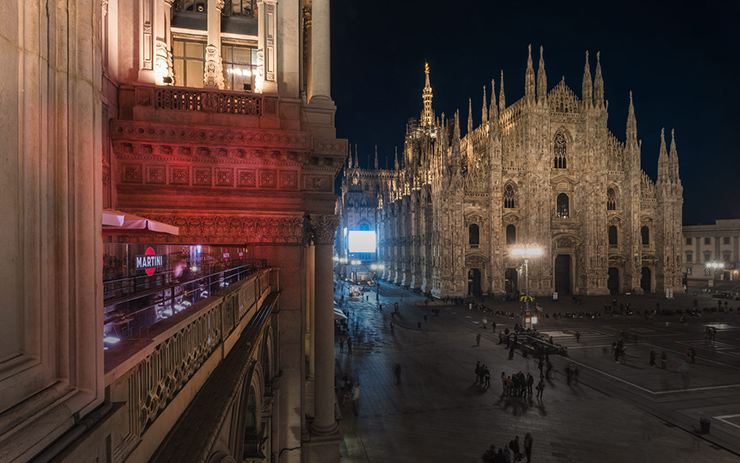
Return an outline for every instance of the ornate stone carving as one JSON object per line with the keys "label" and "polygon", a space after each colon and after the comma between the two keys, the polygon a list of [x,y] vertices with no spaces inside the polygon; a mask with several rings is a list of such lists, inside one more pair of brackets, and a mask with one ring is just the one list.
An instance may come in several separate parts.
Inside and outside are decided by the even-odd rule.
{"label": "ornate stone carving", "polygon": [[219,49],[213,44],[206,45],[205,54],[204,77],[204,87],[223,89],[224,87],[222,61]]}
{"label": "ornate stone carving", "polygon": [[317,244],[328,244],[333,245],[337,227],[339,223],[339,218],[335,216],[318,215],[311,218],[311,227]]}
{"label": "ornate stone carving", "polygon": [[155,76],[157,85],[172,85],[174,82],[174,77],[172,55],[170,48],[163,40],[155,40],[155,51],[154,64]]}

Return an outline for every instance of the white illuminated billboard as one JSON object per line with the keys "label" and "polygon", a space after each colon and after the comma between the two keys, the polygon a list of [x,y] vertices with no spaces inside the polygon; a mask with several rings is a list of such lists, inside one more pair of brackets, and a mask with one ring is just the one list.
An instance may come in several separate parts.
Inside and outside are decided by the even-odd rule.
{"label": "white illuminated billboard", "polygon": [[376,252],[376,233],[373,231],[368,231],[350,230],[348,233],[348,251],[351,253],[372,253]]}

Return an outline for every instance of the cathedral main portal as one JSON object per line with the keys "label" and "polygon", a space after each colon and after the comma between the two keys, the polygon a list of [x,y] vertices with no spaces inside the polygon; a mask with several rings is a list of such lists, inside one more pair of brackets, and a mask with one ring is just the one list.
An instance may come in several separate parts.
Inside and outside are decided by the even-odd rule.
{"label": "cathedral main portal", "polygon": [[571,283],[571,256],[562,254],[556,257],[555,262],[555,291],[559,293],[559,295],[568,295],[572,294]]}

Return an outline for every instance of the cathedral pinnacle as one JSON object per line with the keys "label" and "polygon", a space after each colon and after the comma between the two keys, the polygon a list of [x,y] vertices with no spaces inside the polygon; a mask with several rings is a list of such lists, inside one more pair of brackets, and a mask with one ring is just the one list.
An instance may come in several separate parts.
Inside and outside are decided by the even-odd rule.
{"label": "cathedral pinnacle", "polygon": [[423,101],[423,109],[421,119],[421,126],[425,127],[434,125],[434,114],[432,108],[432,102],[433,94],[430,82],[430,71],[429,64],[425,62],[425,84],[422,95]]}
{"label": "cathedral pinnacle", "polygon": [[526,72],[525,83],[525,98],[528,103],[533,103],[535,100],[535,74],[533,69],[533,65],[531,53],[531,43],[528,47],[528,55]]}
{"label": "cathedral pinnacle", "polygon": [[505,103],[504,82],[504,74],[502,69],[501,71],[500,89],[499,98],[499,112],[502,113],[505,109]]}
{"label": "cathedral pinnacle", "polygon": [[592,84],[592,80],[590,72],[589,59],[589,54],[586,50],[586,59],[583,78],[582,91],[582,98],[585,108],[591,108],[593,99]]}
{"label": "cathedral pinnacle", "polygon": [[668,156],[666,148],[664,128],[661,131],[661,139],[659,156],[658,163],[658,181],[662,182],[666,182],[668,179]]}
{"label": "cathedral pinnacle", "polygon": [[546,105],[547,103],[547,82],[543,52],[543,46],[540,47],[539,67],[537,75],[537,101],[539,104]]}
{"label": "cathedral pinnacle", "polygon": [[379,166],[378,161],[378,154],[377,145],[375,145],[375,151],[374,166],[375,170],[378,170]]}
{"label": "cathedral pinnacle", "polygon": [[455,113],[454,117],[453,128],[453,137],[454,135],[453,141],[458,140],[459,142],[460,136],[459,114],[459,108]]}
{"label": "cathedral pinnacle", "polygon": [[395,151],[394,166],[396,171],[400,170],[399,169],[398,153],[397,146],[395,147]]}
{"label": "cathedral pinnacle", "polygon": [[473,131],[473,126],[472,105],[472,99],[469,98],[469,114],[467,128],[467,133],[465,134],[471,134]]}
{"label": "cathedral pinnacle", "polygon": [[351,144],[348,144],[348,157],[347,155],[348,163],[348,169],[352,169],[353,168],[352,155]]}
{"label": "cathedral pinnacle", "polygon": [[604,87],[600,63],[600,52],[597,52],[597,61],[595,74],[594,89],[594,106],[597,108],[604,108]]}
{"label": "cathedral pinnacle", "polygon": [[496,122],[498,116],[496,103],[495,92],[495,82],[492,78],[492,89],[491,93],[492,93],[490,105],[489,110],[489,119],[492,121]]}
{"label": "cathedral pinnacle", "polygon": [[680,182],[679,173],[678,157],[675,140],[675,131],[673,128],[671,131],[670,156],[669,160],[670,164],[670,173],[671,177],[674,182]]}
{"label": "cathedral pinnacle", "polygon": [[629,94],[630,98],[628,116],[626,130],[626,138],[628,143],[637,141],[636,120],[633,102],[632,93],[631,90]]}
{"label": "cathedral pinnacle", "polygon": [[358,154],[358,147],[356,143],[355,145],[355,153],[354,164],[355,168],[360,168]]}
{"label": "cathedral pinnacle", "polygon": [[482,123],[483,123],[487,122],[488,118],[487,98],[485,84],[483,87],[483,93],[482,114]]}

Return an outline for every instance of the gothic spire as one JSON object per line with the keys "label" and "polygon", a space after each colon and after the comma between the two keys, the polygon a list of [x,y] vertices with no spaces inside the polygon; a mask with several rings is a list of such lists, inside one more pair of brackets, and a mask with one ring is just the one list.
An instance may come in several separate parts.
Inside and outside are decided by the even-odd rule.
{"label": "gothic spire", "polygon": [[666,147],[664,128],[661,131],[661,139],[659,156],[658,163],[658,181],[662,182],[666,182],[668,179],[668,167],[669,162],[668,155]]}
{"label": "gothic spire", "polygon": [[592,80],[590,72],[589,59],[589,54],[586,50],[586,59],[583,78],[582,91],[582,98],[585,108],[591,108],[593,99],[592,84]]}
{"label": "gothic spire", "polygon": [[540,104],[547,104],[547,81],[543,53],[543,46],[540,47],[539,67],[537,75],[537,102]]}
{"label": "gothic spire", "polygon": [[432,105],[433,92],[430,83],[430,71],[429,64],[425,62],[425,85],[422,96],[423,100],[423,108],[421,120],[421,126],[431,126],[434,122],[434,115]]}
{"label": "gothic spire", "polygon": [[375,170],[378,170],[378,154],[377,145],[375,145],[375,151],[374,166]]}
{"label": "gothic spire", "polygon": [[525,98],[528,103],[534,103],[535,99],[535,74],[533,69],[533,65],[531,53],[531,43],[528,47],[528,55],[526,72],[525,83]]}
{"label": "gothic spire", "polygon": [[482,123],[483,123],[487,122],[488,118],[487,98],[485,84],[483,87],[483,93],[482,114]]}
{"label": "gothic spire", "polygon": [[473,131],[473,127],[472,106],[472,99],[469,98],[469,114],[467,126],[467,133],[465,134],[471,134]]}
{"label": "gothic spire", "polygon": [[499,112],[502,113],[505,109],[506,105],[505,104],[504,81],[504,74],[502,69],[501,72],[500,88],[499,99]]}
{"label": "gothic spire", "polygon": [[400,170],[399,169],[399,163],[398,158],[397,145],[395,148],[395,153],[394,166],[396,171]]}
{"label": "gothic spire", "polygon": [[453,141],[458,140],[459,142],[460,136],[459,114],[459,108],[455,113],[454,117],[453,128]]}
{"label": "gothic spire", "polygon": [[347,155],[348,163],[348,169],[352,169],[353,168],[352,155],[352,149],[351,144],[348,144],[348,157]]}
{"label": "gothic spire", "polygon": [[678,157],[675,140],[675,131],[673,128],[671,131],[670,156],[669,158],[670,162],[670,174],[673,181],[678,182],[679,180],[679,172]]}
{"label": "gothic spire", "polygon": [[354,162],[355,168],[360,168],[359,160],[358,155],[358,147],[356,143],[355,146],[355,157]]}
{"label": "gothic spire", "polygon": [[633,103],[632,92],[630,91],[629,95],[630,99],[628,115],[627,123],[626,128],[626,139],[628,144],[631,142],[637,143],[637,139],[636,120]]}
{"label": "gothic spire", "polygon": [[489,120],[494,121],[492,122],[497,122],[498,116],[498,112],[496,103],[495,92],[495,82],[492,78],[492,93],[490,105],[489,110]]}
{"label": "gothic spire", "polygon": [[597,62],[595,74],[594,87],[594,106],[599,109],[604,107],[604,89],[601,69],[600,62],[600,52],[597,52]]}

